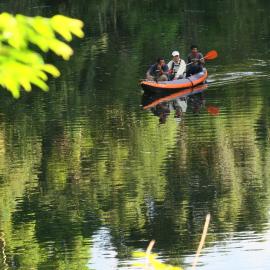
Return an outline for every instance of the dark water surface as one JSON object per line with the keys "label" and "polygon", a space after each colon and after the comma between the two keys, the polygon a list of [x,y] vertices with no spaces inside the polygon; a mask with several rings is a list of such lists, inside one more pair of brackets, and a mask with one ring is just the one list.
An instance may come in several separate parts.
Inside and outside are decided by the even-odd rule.
{"label": "dark water surface", "polygon": [[[82,19],[85,23],[86,37],[82,40],[74,39],[75,54],[68,63],[51,55],[47,60],[58,66],[63,73],[60,79],[50,81],[50,90],[47,94],[37,90],[16,101],[2,91],[0,113],[0,269],[131,269],[133,251],[144,250],[151,239],[157,240],[154,250],[164,262],[190,269],[197,248],[206,214],[211,213],[212,218],[204,249],[197,269],[247,269],[270,269],[270,90],[269,72],[270,56],[269,1],[240,0],[236,1],[150,1],[108,1],[0,1],[1,11],[48,16],[59,13]],[[157,56],[163,55],[169,60],[171,51],[178,49],[184,58],[195,41],[203,53],[214,49],[219,52],[219,58],[206,64],[209,72],[208,88],[188,101],[187,111],[180,121],[172,111],[162,125],[152,111],[141,108],[142,92],[138,83]],[[208,111],[209,106],[218,107],[219,115]]]}

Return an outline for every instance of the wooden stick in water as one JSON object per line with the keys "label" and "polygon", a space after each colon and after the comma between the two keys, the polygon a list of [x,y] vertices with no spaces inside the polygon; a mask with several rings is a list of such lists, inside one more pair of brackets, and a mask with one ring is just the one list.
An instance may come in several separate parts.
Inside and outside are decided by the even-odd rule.
{"label": "wooden stick in water", "polygon": [[146,253],[148,255],[150,255],[152,249],[155,243],[155,240],[151,240],[147,248]]}
{"label": "wooden stick in water", "polygon": [[146,252],[146,256],[145,269],[150,269],[150,264],[149,257],[151,253],[153,247],[155,243],[155,240],[151,240],[147,248]]}
{"label": "wooden stick in water", "polygon": [[192,265],[192,270],[195,270],[200,254],[202,249],[205,242],[205,240],[207,233],[210,221],[210,214],[207,214],[204,226],[203,232],[201,238],[196,254],[195,258]]}

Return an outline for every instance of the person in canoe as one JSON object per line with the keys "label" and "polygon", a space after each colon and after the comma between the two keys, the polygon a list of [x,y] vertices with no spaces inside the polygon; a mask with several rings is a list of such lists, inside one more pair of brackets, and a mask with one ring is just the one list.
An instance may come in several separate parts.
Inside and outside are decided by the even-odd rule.
{"label": "person in canoe", "polygon": [[155,64],[151,65],[146,74],[146,78],[147,80],[160,81],[167,81],[168,79],[168,72],[169,70],[164,58],[163,57],[159,57],[156,62]]}
{"label": "person in canoe", "polygon": [[191,49],[191,53],[188,55],[186,77],[188,77],[197,73],[201,72],[205,63],[203,56],[198,50],[198,46],[197,45],[193,45],[189,48]]}
{"label": "person in canoe", "polygon": [[169,73],[168,79],[171,80],[182,79],[186,70],[186,64],[184,60],[180,58],[180,55],[178,51],[173,51],[172,54],[172,60],[168,63]]}

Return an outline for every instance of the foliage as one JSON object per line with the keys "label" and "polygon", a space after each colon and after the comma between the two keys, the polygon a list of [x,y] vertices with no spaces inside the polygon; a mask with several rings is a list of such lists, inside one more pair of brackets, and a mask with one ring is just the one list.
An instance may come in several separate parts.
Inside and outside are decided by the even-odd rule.
{"label": "foliage", "polygon": [[68,42],[72,40],[72,34],[80,38],[84,36],[82,29],[83,24],[81,20],[74,19],[60,15],[56,15],[51,18],[46,18],[38,16],[34,17],[29,17],[21,15],[13,16],[7,13],[2,13],[0,16],[0,85],[8,89],[16,99],[20,96],[20,86],[26,91],[31,91],[32,87],[31,84],[35,85],[45,91],[49,90],[46,82],[48,78],[47,73],[57,78],[60,74],[59,70],[54,65],[45,63],[42,55],[31,48],[31,44],[35,45],[44,52],[52,51],[67,61],[74,51],[67,44],[59,39],[55,34],[59,34],[62,38]]}
{"label": "foliage", "polygon": [[182,268],[163,263],[157,260],[157,254],[151,253],[153,254],[149,254],[142,252],[134,252],[134,254],[133,254],[135,258],[145,258],[146,260],[145,264],[139,263],[134,264],[134,266],[140,267],[141,269],[150,270],[182,270]]}

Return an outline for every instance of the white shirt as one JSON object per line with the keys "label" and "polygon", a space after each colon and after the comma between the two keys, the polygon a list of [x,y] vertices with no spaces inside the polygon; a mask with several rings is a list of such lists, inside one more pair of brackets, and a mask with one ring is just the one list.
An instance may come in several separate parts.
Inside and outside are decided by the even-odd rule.
{"label": "white shirt", "polygon": [[167,65],[168,65],[169,70],[171,70],[173,65],[173,61],[174,63],[174,67],[173,68],[175,75],[175,77],[176,79],[183,75],[186,70],[186,64],[184,60],[182,59],[181,58],[180,63],[178,63],[174,62],[172,59]]}

